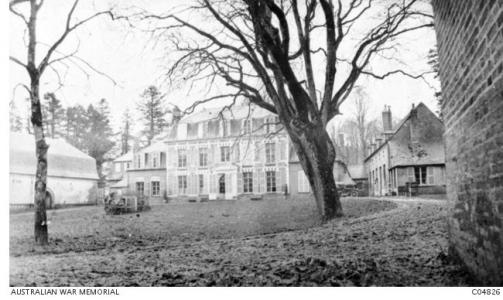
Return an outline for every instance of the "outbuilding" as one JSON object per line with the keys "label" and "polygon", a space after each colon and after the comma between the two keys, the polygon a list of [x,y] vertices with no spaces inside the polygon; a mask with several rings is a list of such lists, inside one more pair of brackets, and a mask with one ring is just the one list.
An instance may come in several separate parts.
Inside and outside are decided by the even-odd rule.
{"label": "outbuilding", "polygon": [[[73,205],[92,204],[97,202],[97,188],[98,176],[96,168],[96,160],[71,145],[64,140],[59,138],[54,139],[46,138],[46,142],[49,146],[48,155],[47,198],[46,202],[49,208],[55,205]],[[35,147],[35,139],[33,135],[20,133],[10,133],[10,196],[9,200],[11,206],[25,206],[32,205],[34,201],[34,190],[36,166]]]}

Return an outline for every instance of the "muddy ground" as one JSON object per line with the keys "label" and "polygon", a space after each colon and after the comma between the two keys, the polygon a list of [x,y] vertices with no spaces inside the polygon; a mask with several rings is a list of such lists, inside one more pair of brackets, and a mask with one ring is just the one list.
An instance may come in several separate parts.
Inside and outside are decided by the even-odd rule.
{"label": "muddy ground", "polygon": [[319,222],[312,199],[279,199],[268,201],[218,202],[178,204],[159,206],[146,213],[107,217],[101,207],[83,207],[49,212],[51,244],[47,247],[35,247],[32,242],[32,213],[11,214],[10,219],[10,284],[14,286],[424,286],[464,286],[473,284],[468,274],[447,256],[446,201],[413,199],[388,201],[367,199],[343,199],[345,217],[325,224]]}

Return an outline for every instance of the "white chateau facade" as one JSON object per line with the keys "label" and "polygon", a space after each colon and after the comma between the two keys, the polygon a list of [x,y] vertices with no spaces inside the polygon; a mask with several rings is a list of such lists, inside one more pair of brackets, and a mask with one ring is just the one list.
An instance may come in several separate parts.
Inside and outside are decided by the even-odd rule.
{"label": "white chateau facade", "polygon": [[[310,193],[309,183],[301,168],[286,132],[275,115],[258,107],[242,105],[233,107],[229,110],[220,108],[206,109],[191,114],[181,119],[164,134],[156,138],[151,145],[132,153],[130,162],[120,185],[128,186],[123,190],[144,195],[150,198],[150,203],[158,204],[170,200],[187,199],[202,200],[254,198],[263,195],[272,195]],[[339,184],[353,183],[345,167],[341,169],[336,165],[334,175]],[[123,159],[119,158],[113,164],[124,165]]]}

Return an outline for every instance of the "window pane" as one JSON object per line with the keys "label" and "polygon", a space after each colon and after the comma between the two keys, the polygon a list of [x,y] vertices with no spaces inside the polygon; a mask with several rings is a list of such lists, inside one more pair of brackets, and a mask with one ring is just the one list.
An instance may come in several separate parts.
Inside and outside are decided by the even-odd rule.
{"label": "window pane", "polygon": [[418,167],[414,167],[415,182],[418,183],[420,183],[420,168]]}
{"label": "window pane", "polygon": [[243,175],[243,192],[246,193],[252,193],[253,191],[253,173],[251,172],[244,172]]}
{"label": "window pane", "polygon": [[266,178],[267,192],[276,192],[276,172],[274,171],[267,171],[266,174]]}

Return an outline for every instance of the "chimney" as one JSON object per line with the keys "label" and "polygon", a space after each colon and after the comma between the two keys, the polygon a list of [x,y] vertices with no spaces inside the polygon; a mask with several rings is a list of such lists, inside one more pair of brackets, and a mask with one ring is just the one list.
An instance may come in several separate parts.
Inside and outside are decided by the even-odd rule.
{"label": "chimney", "polygon": [[385,105],[384,109],[382,113],[383,129],[383,130],[385,134],[391,132],[392,132],[393,128],[392,127],[392,117],[391,108],[389,105]]}

